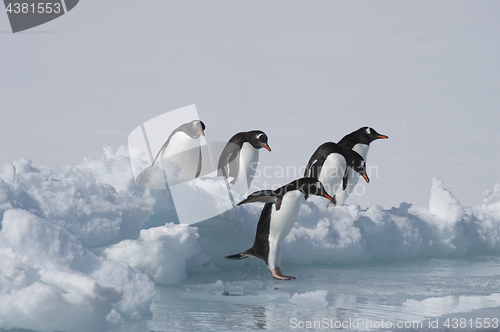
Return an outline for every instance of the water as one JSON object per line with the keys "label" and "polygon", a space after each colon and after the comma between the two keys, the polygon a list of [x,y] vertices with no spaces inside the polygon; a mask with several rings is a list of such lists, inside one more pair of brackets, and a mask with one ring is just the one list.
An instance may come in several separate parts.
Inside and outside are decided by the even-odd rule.
{"label": "water", "polygon": [[458,260],[436,259],[401,263],[354,266],[317,266],[295,265],[283,266],[284,273],[295,276],[297,280],[287,281],[274,280],[266,270],[251,264],[238,271],[232,270],[220,271],[202,275],[192,275],[182,284],[166,287],[157,287],[157,294],[151,306],[152,316],[138,321],[126,321],[109,329],[111,331],[195,331],[218,330],[312,330],[315,324],[317,329],[326,330],[342,327],[353,330],[377,330],[383,327],[393,330],[457,330],[499,331],[498,324],[500,317],[500,257],[476,256]]}

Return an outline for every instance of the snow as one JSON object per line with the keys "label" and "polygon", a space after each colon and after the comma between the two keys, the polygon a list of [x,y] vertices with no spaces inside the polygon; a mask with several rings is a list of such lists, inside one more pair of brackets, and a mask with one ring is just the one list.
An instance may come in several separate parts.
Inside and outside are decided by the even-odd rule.
{"label": "snow", "polygon": [[288,298],[288,302],[299,305],[303,306],[316,307],[324,307],[328,306],[328,302],[326,299],[328,292],[327,290],[316,290],[318,291],[307,292],[302,294],[296,293],[289,299]]}
{"label": "snow", "polygon": [[457,298],[456,296],[432,297],[420,301],[412,300],[405,303],[405,310],[414,314],[417,314],[428,317],[438,317],[444,314],[465,312],[485,308],[496,307],[500,306],[500,294],[496,293],[488,296],[460,296]]}
{"label": "snow", "polygon": [[[499,317],[500,177],[495,168],[500,159],[498,122],[500,66],[499,2],[423,1],[332,2],[320,0],[313,3],[279,0],[255,6],[251,1],[129,2],[85,0],[63,17],[19,34],[10,34],[6,15],[0,15],[1,64],[0,97],[0,329],[25,329],[39,331],[128,331],[288,329],[292,317],[305,321],[354,318],[426,321],[429,317],[490,318]],[[267,133],[273,152],[260,154],[259,174],[250,190],[273,188],[301,176],[307,160],[321,143],[340,140],[345,134],[367,125],[391,138],[372,143],[367,166],[371,183],[360,183],[343,207],[327,208],[325,199],[313,197],[302,204],[297,222],[283,243],[282,270],[298,279],[286,283],[273,280],[263,263],[251,258],[234,262],[223,258],[251,247],[262,204],[249,204],[231,209],[222,186],[202,178],[196,183],[196,204],[188,194],[178,212],[201,222],[181,226],[171,190],[144,190],[135,184],[132,168],[143,169],[148,162],[130,163],[127,136],[142,123],[194,103],[206,127],[206,143],[223,146],[236,132],[259,129]],[[149,160],[139,148],[130,150],[134,160]]]}
{"label": "snow", "polygon": [[36,167],[27,158],[4,164],[0,176],[0,212],[2,216],[0,236],[0,248],[2,252],[1,296],[0,327],[7,328],[14,327],[44,331],[63,330],[74,331],[103,330],[108,323],[121,321],[121,317],[137,319],[150,313],[149,306],[155,293],[154,284],[146,275],[125,264],[119,264],[95,255],[88,250],[94,247],[113,244],[126,239],[139,237],[141,227],[153,210],[155,198],[134,185],[127,150],[123,147],[113,153],[105,146],[105,156],[99,159],[87,160],[79,166],[62,168]]}
{"label": "snow", "polygon": [[15,209],[4,212],[0,234],[1,279],[0,288],[0,327],[8,329],[13,327],[43,331],[73,331],[104,330],[107,320],[116,321],[121,316],[138,319],[149,312],[149,306],[155,293],[154,285],[146,275],[125,265],[119,264],[94,255],[83,246],[77,238],[58,226],[23,210]]}
{"label": "snow", "polygon": [[99,159],[88,160],[76,167],[33,167],[31,161],[26,158],[10,163],[5,164],[0,175],[0,214],[11,208],[19,208],[29,211],[62,227],[75,236],[87,247],[95,247],[112,244],[127,238],[137,238],[143,223],[153,211],[155,200],[150,193],[136,187],[130,171],[130,163],[126,149],[122,147],[113,155],[106,146],[106,155]]}
{"label": "snow", "polygon": [[[224,259],[225,255],[239,252],[251,246],[262,203],[241,205],[218,216],[193,225],[180,224],[171,212],[174,204],[168,191],[147,191],[135,186],[126,147],[119,147],[115,152],[105,146],[103,158],[86,159],[83,164],[73,167],[36,167],[26,158],[3,165],[0,182],[0,205],[3,215],[0,234],[0,282],[2,302],[0,309],[0,328],[22,328],[43,331],[61,330],[66,331],[103,330],[123,324],[124,320],[137,319],[149,315],[156,287],[164,285],[178,286],[193,279],[250,269],[268,279],[268,271],[261,261],[250,259],[236,262]],[[290,266],[364,266],[376,263],[390,264],[425,259],[446,259],[486,255],[500,256],[500,185],[485,193],[483,204],[466,207],[446,189],[442,180],[436,178],[432,180],[428,208],[413,208],[411,204],[403,202],[398,208],[385,209],[377,204],[363,210],[357,203],[328,209],[328,201],[320,197],[311,197],[301,205],[297,221],[283,243],[282,261],[284,270],[289,273]],[[263,301],[282,301],[307,308],[326,308],[331,304],[328,289],[305,290],[301,292],[262,291],[267,286],[253,276],[247,280],[219,280],[213,285],[202,283],[199,291],[191,290],[192,301],[204,297],[208,300],[215,294],[225,294],[229,299],[242,295],[246,304],[257,305]],[[201,196],[210,196],[214,202],[228,194],[213,190],[213,178],[199,178],[196,183]],[[478,299],[478,310],[497,305],[495,294]],[[423,308],[431,302],[430,297],[427,302],[408,299],[407,307],[416,306],[422,315],[430,316]],[[149,222],[148,218],[167,222],[163,225],[140,229]],[[475,308],[460,305],[446,314]]]}
{"label": "snow", "polygon": [[464,212],[463,208],[459,201],[452,195],[452,193],[443,187],[443,180],[434,177],[431,191],[431,195],[429,203],[429,212],[433,215],[437,217],[444,223],[454,224],[461,220],[462,220]]}
{"label": "snow", "polygon": [[164,226],[151,228],[146,230],[141,230],[140,237],[136,240],[126,240],[108,247],[103,250],[102,255],[110,260],[118,262],[124,262],[132,267],[144,272],[158,285],[176,284],[185,279],[187,275],[186,270],[187,261],[194,256],[201,252],[197,239],[199,236],[196,228],[172,223],[169,223]]}
{"label": "snow", "polygon": [[[429,208],[412,208],[410,203],[401,203],[399,207],[385,210],[380,206],[374,205],[364,211],[356,204],[327,209],[324,199],[310,198],[302,207],[296,224],[284,241],[282,259],[283,263],[293,263],[356,264],[370,262],[394,262],[426,258],[459,257],[466,255],[483,254],[487,253],[497,255],[500,251],[500,214],[491,207],[498,205],[498,186],[490,193],[483,205],[466,208],[444,188],[441,180],[435,178],[432,184]],[[254,239],[248,234],[249,242]]]}

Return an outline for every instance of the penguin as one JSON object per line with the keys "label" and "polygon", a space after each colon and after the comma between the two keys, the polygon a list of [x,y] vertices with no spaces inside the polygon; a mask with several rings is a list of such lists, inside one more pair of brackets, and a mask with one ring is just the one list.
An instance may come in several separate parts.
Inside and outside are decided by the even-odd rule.
{"label": "penguin", "polygon": [[268,137],[263,131],[257,130],[241,132],[234,135],[228,142],[221,153],[218,163],[218,176],[223,176],[226,178],[232,177],[231,185],[235,185],[234,189],[242,196],[248,191],[255,174],[259,157],[259,149],[264,148],[269,151],[272,151],[268,144]]}
{"label": "penguin", "polygon": [[312,178],[301,178],[275,190],[267,190],[257,191],[249,195],[245,200],[241,201],[238,205],[255,202],[266,202],[262,211],[258,222],[254,244],[250,249],[234,255],[226,256],[227,259],[242,259],[252,256],[265,262],[275,279],[286,280],[295,279],[294,277],[283,275],[280,269],[281,251],[281,244],[292,228],[298,216],[301,203],[311,195],[323,196],[330,200],[332,199],[325,189],[321,182]]}
{"label": "penguin", "polygon": [[[343,137],[337,144],[346,148],[351,149],[361,155],[366,162],[368,152],[371,142],[378,139],[388,139],[388,136],[379,134],[376,130],[370,127],[362,127],[357,130]],[[347,182],[349,183],[344,190],[341,186],[336,192],[335,195],[337,205],[343,205],[348,197],[354,189],[360,177],[350,168]]]}
{"label": "penguin", "polygon": [[[356,152],[332,142],[328,142],[319,146],[317,150],[312,155],[306,167],[304,177],[311,177],[320,181],[325,187],[328,192],[335,193],[339,187],[345,188],[348,183],[349,167],[358,173],[369,183],[369,179],[366,173],[366,165],[363,158]],[[335,195],[329,204],[330,205],[336,206],[337,204]]]}
{"label": "penguin", "polygon": [[195,120],[181,125],[172,132],[157,154],[152,164],[153,167],[157,163],[159,159],[168,159],[173,162],[178,164],[181,170],[177,176],[190,180],[196,178],[200,175],[202,166],[202,158],[200,142],[201,141],[200,136],[205,136],[205,124],[199,120]]}

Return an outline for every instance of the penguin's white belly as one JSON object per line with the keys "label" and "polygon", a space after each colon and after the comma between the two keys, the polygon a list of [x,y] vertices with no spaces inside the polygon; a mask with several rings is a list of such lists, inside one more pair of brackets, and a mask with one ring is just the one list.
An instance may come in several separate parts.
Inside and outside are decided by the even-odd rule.
{"label": "penguin's white belly", "polygon": [[[342,186],[340,186],[335,194],[336,204],[339,206],[344,204],[346,200],[354,190],[355,187],[359,180],[360,175],[351,168],[349,171],[348,183],[346,189],[347,190],[342,190]],[[354,146],[352,150],[356,152],[361,155],[366,163],[366,159],[369,149],[369,145],[359,143]]]}
{"label": "penguin's white belly", "polygon": [[298,189],[285,194],[282,200],[280,209],[276,211],[276,205],[272,206],[270,226],[269,237],[269,250],[268,265],[270,269],[273,269],[280,266],[281,250],[281,243],[293,227],[297,219],[300,209],[301,203],[305,200],[303,195]]}
{"label": "penguin's white belly", "polygon": [[369,150],[370,145],[358,143],[351,149],[361,155],[365,161],[366,162],[367,155]]}
{"label": "penguin's white belly", "polygon": [[248,190],[253,180],[258,163],[259,155],[259,151],[250,144],[246,142],[243,144],[239,154],[238,170],[235,183],[237,187],[236,190],[240,195],[244,195]]}
{"label": "penguin's white belly", "polygon": [[181,131],[172,136],[168,145],[162,152],[161,157],[163,159],[167,159],[176,164],[180,167],[180,171],[177,176],[190,180],[194,179],[197,173],[200,156],[200,138],[192,138]]}
{"label": "penguin's white belly", "polygon": [[340,154],[336,153],[332,153],[327,157],[322,166],[318,180],[323,184],[326,190],[329,195],[334,195],[340,186],[341,187],[342,180],[346,167],[346,162],[344,157]]}

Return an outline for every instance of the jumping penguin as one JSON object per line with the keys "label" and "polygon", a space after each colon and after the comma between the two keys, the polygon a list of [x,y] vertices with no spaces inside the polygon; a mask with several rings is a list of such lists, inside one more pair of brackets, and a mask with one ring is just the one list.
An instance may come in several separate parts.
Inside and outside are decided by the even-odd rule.
{"label": "jumping penguin", "polygon": [[[328,142],[319,146],[317,150],[312,155],[306,167],[304,176],[318,179],[325,187],[327,191],[335,193],[339,188],[344,190],[348,183],[349,168],[351,168],[362,176],[368,184],[369,179],[366,173],[366,165],[363,158],[356,152],[332,142]],[[336,197],[334,196],[329,205],[337,205]]]}
{"label": "jumping penguin", "polygon": [[[351,149],[361,155],[366,162],[369,149],[371,142],[378,139],[388,139],[388,136],[379,134],[376,130],[370,127],[363,127],[343,137],[338,143],[338,145]],[[335,194],[335,197],[337,205],[343,205],[354,189],[360,177],[350,168],[347,182],[348,183],[344,190],[344,186],[338,188]]]}
{"label": "jumping penguin", "polygon": [[254,177],[259,157],[259,149],[264,148],[269,151],[272,151],[268,144],[268,137],[263,131],[257,130],[237,133],[228,141],[221,154],[218,163],[218,176],[223,176],[227,178],[232,178],[231,184],[236,186],[233,188],[241,195],[246,194]]}
{"label": "jumping penguin", "polygon": [[264,261],[270,270],[274,278],[284,280],[296,279],[291,276],[286,276],[282,274],[280,269],[281,251],[281,244],[292,228],[298,216],[301,203],[311,195],[323,196],[330,200],[332,199],[323,186],[318,180],[310,178],[301,178],[290,183],[275,190],[264,190],[255,192],[249,195],[247,199],[241,201],[238,205],[254,202],[266,202],[259,218],[254,244],[250,249],[235,255],[226,256],[227,259],[243,259],[249,256],[255,257]]}
{"label": "jumping penguin", "polygon": [[202,158],[200,142],[201,141],[200,136],[205,136],[205,124],[199,120],[194,120],[190,122],[183,124],[173,131],[172,132],[157,154],[152,164],[153,167],[158,160],[159,159],[168,159],[173,162],[178,164],[180,168],[179,176],[188,180],[192,180],[200,175],[202,166]]}

